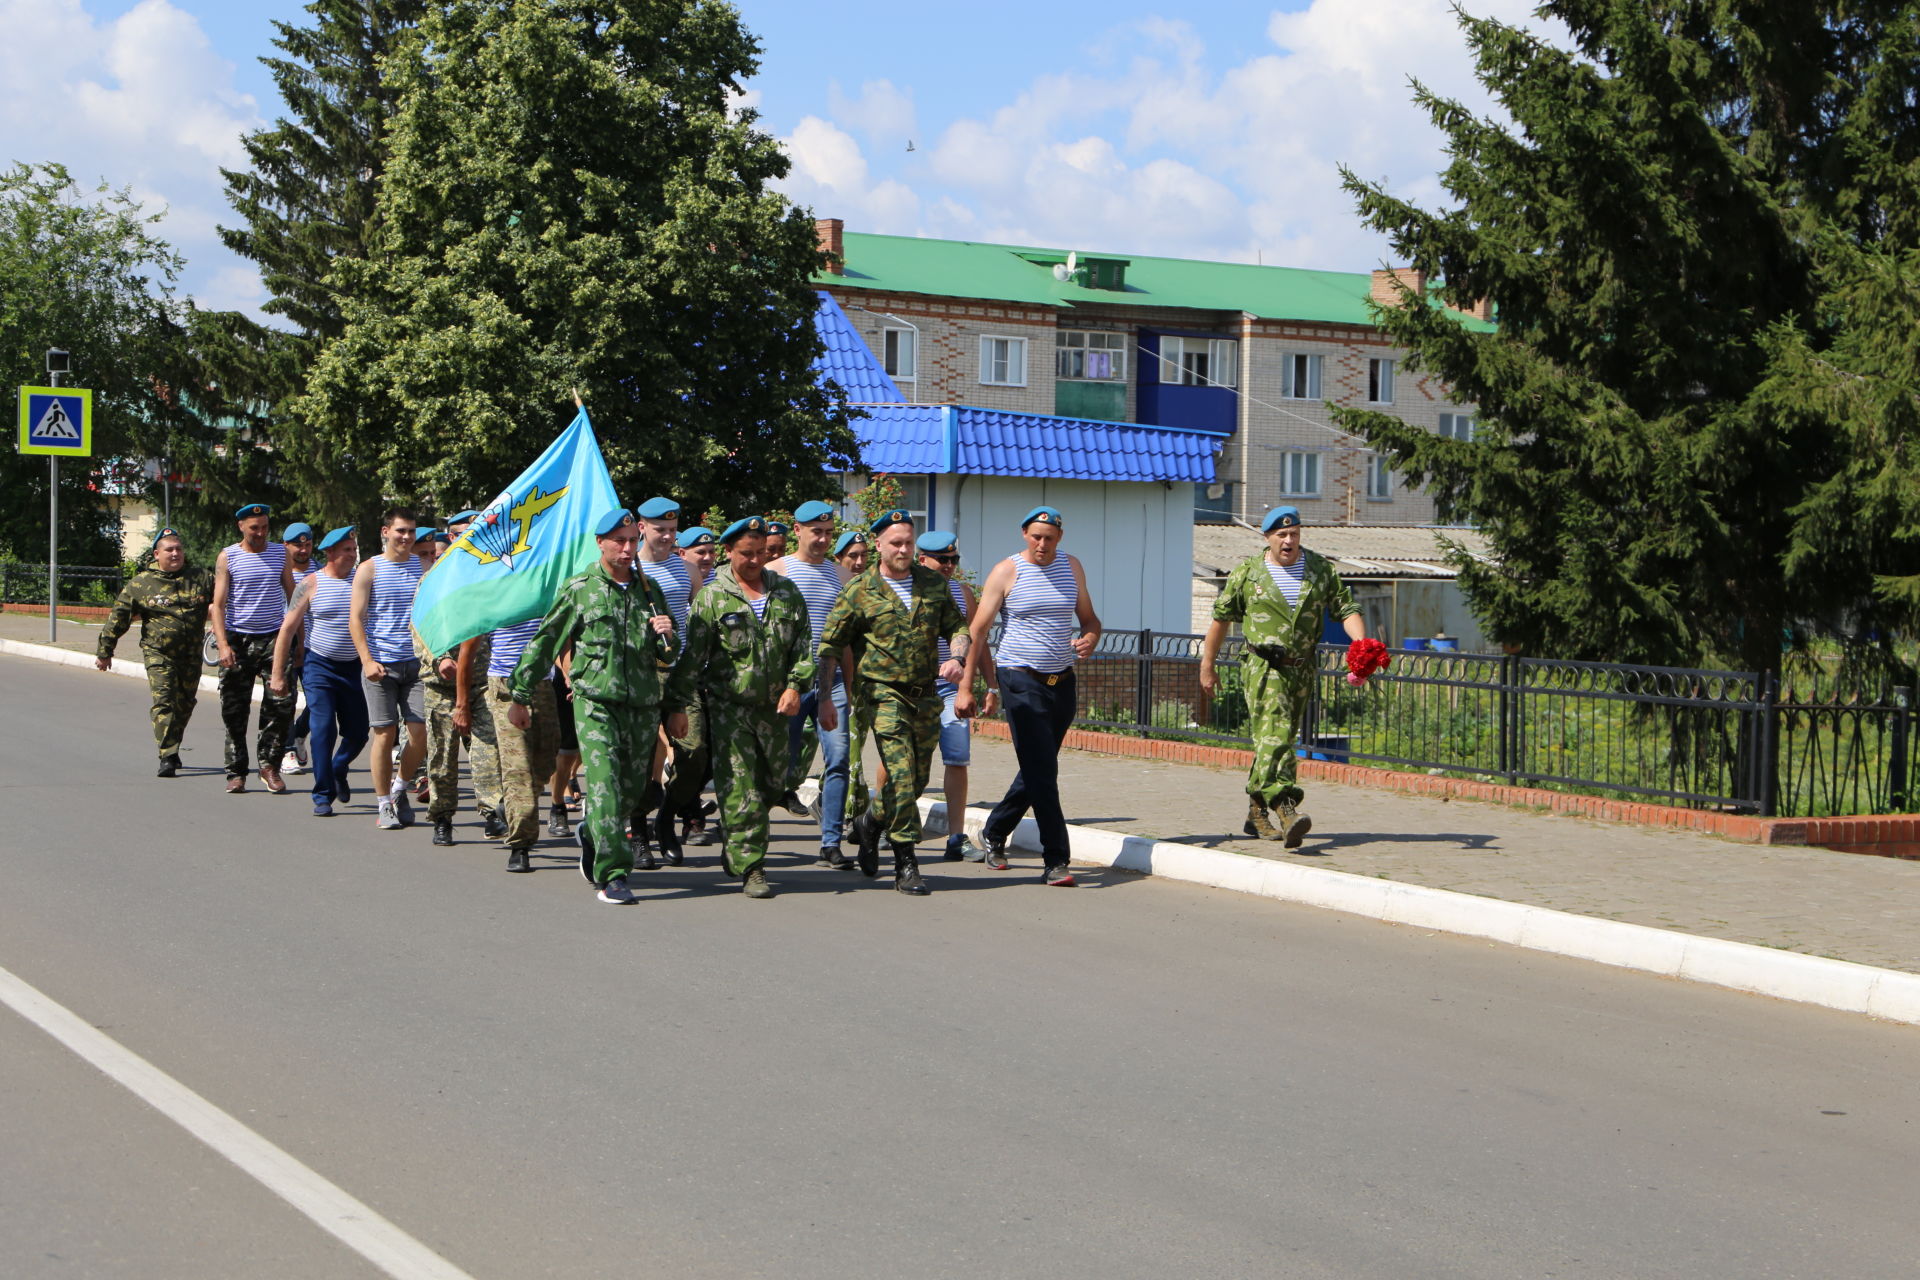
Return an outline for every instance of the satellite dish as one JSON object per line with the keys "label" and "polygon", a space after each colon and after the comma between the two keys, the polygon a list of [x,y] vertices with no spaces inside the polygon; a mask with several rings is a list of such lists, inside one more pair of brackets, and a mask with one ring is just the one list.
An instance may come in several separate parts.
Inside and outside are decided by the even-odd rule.
{"label": "satellite dish", "polygon": [[1219,483],[1209,484],[1206,490],[1206,495],[1209,500],[1221,500],[1225,495],[1226,489],[1224,484]]}
{"label": "satellite dish", "polygon": [[1074,251],[1069,251],[1064,265],[1069,276],[1073,275],[1077,267],[1077,253]]}
{"label": "satellite dish", "polygon": [[1064,283],[1070,279],[1070,272],[1064,263],[1053,265],[1052,274],[1055,280]]}

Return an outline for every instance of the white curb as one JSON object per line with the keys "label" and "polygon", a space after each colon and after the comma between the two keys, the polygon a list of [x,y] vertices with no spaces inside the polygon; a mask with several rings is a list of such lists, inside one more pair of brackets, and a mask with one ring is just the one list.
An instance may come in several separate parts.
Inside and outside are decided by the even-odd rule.
{"label": "white curb", "polygon": [[[1511,945],[1910,1024],[1920,1024],[1920,975],[1403,883],[1074,825],[1069,828],[1073,860],[1190,882],[1437,931],[1490,939]],[[1039,850],[1037,827],[1030,817],[1019,824],[1008,843],[1024,850]],[[945,830],[945,803],[923,798],[919,806],[928,825]],[[983,841],[984,811],[969,810],[967,832]]]}
{"label": "white curb", "polygon": [[[95,658],[91,654],[54,647],[0,638],[0,655],[20,656],[90,670],[95,669]],[[116,657],[112,660],[109,670],[111,674],[142,680],[147,679],[144,664]],[[217,678],[203,675],[199,681],[200,692],[218,694],[219,688]],[[262,694],[256,681],[251,701],[261,701]]]}

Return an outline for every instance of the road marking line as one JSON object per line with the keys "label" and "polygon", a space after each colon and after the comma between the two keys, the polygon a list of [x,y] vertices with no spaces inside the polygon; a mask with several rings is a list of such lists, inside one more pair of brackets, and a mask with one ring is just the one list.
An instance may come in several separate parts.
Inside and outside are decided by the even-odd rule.
{"label": "road marking line", "polygon": [[0,966],[0,1001],[211,1148],[395,1280],[474,1280],[469,1275],[366,1205],[203,1097],[99,1031],[4,968]]}

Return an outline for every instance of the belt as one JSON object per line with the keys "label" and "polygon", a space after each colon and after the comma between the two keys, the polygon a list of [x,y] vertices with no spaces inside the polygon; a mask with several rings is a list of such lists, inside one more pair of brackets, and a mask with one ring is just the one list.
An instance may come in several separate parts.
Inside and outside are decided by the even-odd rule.
{"label": "belt", "polygon": [[1004,668],[1010,670],[1025,671],[1041,681],[1049,687],[1055,686],[1072,672],[1072,667],[1059,672],[1048,673],[1026,666]]}
{"label": "belt", "polygon": [[921,701],[931,696],[935,690],[932,682],[913,684],[903,682],[869,679],[868,683],[887,687],[896,691],[914,701]]}

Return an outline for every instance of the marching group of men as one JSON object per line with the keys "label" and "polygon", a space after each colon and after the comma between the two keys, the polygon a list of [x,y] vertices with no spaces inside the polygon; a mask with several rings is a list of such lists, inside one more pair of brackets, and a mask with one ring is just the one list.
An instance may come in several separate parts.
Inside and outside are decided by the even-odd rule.
{"label": "marching group of men", "polygon": [[[353,795],[348,766],[369,746],[376,828],[411,826],[414,798],[426,799],[435,844],[452,844],[461,746],[486,834],[505,844],[508,871],[528,872],[546,795],[549,835],[578,839],[580,870],[605,903],[633,903],[632,872],[683,861],[683,844],[721,841],[723,870],[753,899],[774,896],[764,868],[772,808],[808,813],[796,792],[819,747],[819,865],[877,877],[884,840],[900,893],[921,896],[919,798],[940,749],[950,825],[944,856],[1007,869],[1006,841],[1029,810],[1036,817],[1046,884],[1071,887],[1068,833],[1058,787],[1058,753],[1076,712],[1075,664],[1092,653],[1102,632],[1079,560],[1061,551],[1062,513],[1043,504],[1021,518],[1022,548],[989,570],[978,597],[955,575],[961,559],[952,533],[917,533],[909,512],[896,509],[837,537],[834,507],[808,501],[786,523],[748,515],[720,532],[679,526],[678,504],[662,496],[597,518],[598,563],[562,585],[545,614],[430,654],[411,624],[416,587],[442,547],[459,543],[476,510],[428,530],[403,506],[383,513],[378,552],[362,561],[352,525],[316,534],[298,522],[270,541],[271,509],[255,502],[235,511],[239,538],[207,569],[190,569],[177,531],[160,530],[147,567],[124,588],[100,637],[96,666],[107,670],[120,635],[139,617],[161,778],[177,775],[181,740],[196,699],[207,626],[218,658],[227,792],[242,793],[255,773],[269,792],[286,792],[283,770],[311,767],[313,814],[326,817]],[[1215,660],[1231,623],[1247,629],[1246,685],[1256,741],[1245,832],[1296,847],[1311,822],[1300,810],[1293,751],[1323,609],[1363,638],[1357,606],[1326,561],[1300,547],[1300,513],[1286,506],[1267,514],[1267,550],[1233,571],[1200,656],[1202,688],[1215,687]],[[964,835],[970,718],[1003,709],[1019,771],[984,823],[984,850]],[[869,787],[860,757],[869,736],[878,750],[879,783]],[[576,831],[566,802],[576,771],[583,805]],[[716,793],[718,832],[706,828],[708,783]],[[251,747],[248,722],[257,684],[261,707]]]}

